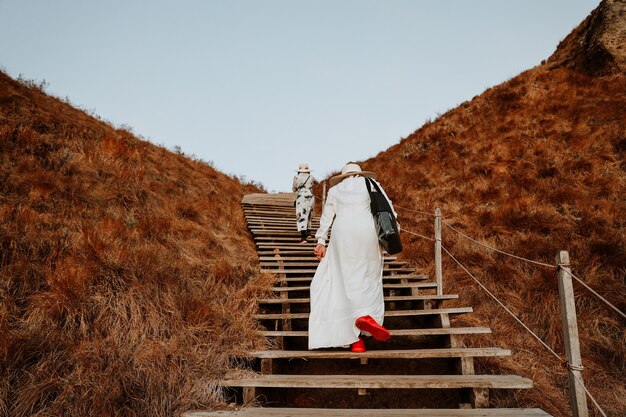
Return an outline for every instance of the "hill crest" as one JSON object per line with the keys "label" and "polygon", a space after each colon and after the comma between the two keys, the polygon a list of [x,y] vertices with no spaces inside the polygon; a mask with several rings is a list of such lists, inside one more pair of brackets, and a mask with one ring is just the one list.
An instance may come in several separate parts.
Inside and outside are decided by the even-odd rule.
{"label": "hill crest", "polygon": [[626,74],[626,0],[604,0],[585,20],[560,43],[555,52],[547,61],[554,67],[565,67],[580,71],[592,76],[603,76],[620,73]]}

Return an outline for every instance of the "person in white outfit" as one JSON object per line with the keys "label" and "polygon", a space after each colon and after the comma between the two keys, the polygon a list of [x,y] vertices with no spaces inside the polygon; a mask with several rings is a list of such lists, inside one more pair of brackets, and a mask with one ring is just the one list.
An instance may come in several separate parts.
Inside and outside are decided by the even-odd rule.
{"label": "person in white outfit", "polygon": [[[382,326],[384,317],[384,303],[382,282],[383,268],[383,250],[379,244],[370,205],[370,199],[364,177],[374,178],[374,172],[362,171],[358,164],[349,163],[342,168],[341,175],[333,177],[329,180],[330,188],[320,221],[320,226],[315,236],[318,242],[315,251],[316,259],[321,259],[311,284],[310,291],[311,312],[309,318],[309,349],[329,347],[345,347],[350,345],[353,352],[365,352],[365,344],[359,335],[370,335],[379,340],[387,340],[390,336],[389,332]],[[328,233],[332,224],[332,232],[328,247],[325,247]]]}
{"label": "person in white outfit", "polygon": [[292,191],[297,193],[295,204],[296,214],[296,221],[297,229],[301,235],[301,243],[305,243],[311,227],[312,214],[315,201],[312,189],[313,185],[318,181],[311,175],[311,171],[308,164],[300,164],[296,175],[295,175],[293,180]]}

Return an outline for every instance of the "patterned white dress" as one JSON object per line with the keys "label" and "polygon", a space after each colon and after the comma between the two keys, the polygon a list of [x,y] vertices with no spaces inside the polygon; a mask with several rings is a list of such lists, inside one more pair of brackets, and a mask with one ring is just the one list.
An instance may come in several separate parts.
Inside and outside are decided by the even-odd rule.
{"label": "patterned white dress", "polygon": [[383,265],[383,252],[378,242],[375,226],[370,207],[370,200],[364,179],[361,175],[347,178],[329,190],[327,199],[316,235],[319,243],[325,243],[331,225],[332,233],[325,257],[321,261],[312,280],[310,291],[311,311],[309,318],[309,349],[329,347],[346,346],[357,341],[361,332],[354,324],[356,318],[369,315],[382,325],[384,317],[384,304],[382,283]]}
{"label": "patterned white dress", "polygon": [[315,201],[312,189],[313,184],[318,182],[313,176],[308,173],[299,173],[294,177],[293,182],[292,191],[297,193],[295,208],[296,210],[297,230],[301,232],[310,230],[311,225],[312,214]]}

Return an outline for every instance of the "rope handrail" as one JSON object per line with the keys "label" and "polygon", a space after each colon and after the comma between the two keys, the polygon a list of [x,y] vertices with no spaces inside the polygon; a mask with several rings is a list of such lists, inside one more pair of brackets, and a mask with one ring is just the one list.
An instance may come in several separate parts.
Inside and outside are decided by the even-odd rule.
{"label": "rope handrail", "polygon": [[[542,262],[529,259],[503,251],[483,243],[463,233],[445,221],[441,222],[460,235],[484,247],[504,255],[535,264],[553,269],[558,269],[560,266],[553,265]],[[576,276],[570,271],[566,269],[562,269],[566,272],[593,294],[624,318],[626,318],[626,314],[620,310],[606,299],[594,290],[581,279]]]}
{"label": "rope handrail", "polygon": [[623,317],[626,318],[626,314],[620,310],[606,299],[594,290],[581,279],[574,275],[570,270],[563,268],[562,269],[583,286],[593,294],[601,300],[611,308]]}
{"label": "rope handrail", "polygon": [[[556,265],[530,259],[500,250],[477,240],[460,231],[445,220],[441,222],[461,236],[479,245],[503,255],[534,264],[552,269],[559,269]],[[626,318],[626,314],[594,290],[581,279],[574,275],[571,271],[565,270],[569,275],[577,281],[598,298],[624,318]],[[419,210],[407,208],[402,206],[394,205],[394,208],[398,208],[409,211],[433,217],[437,217],[434,214]],[[430,241],[435,241],[435,239],[407,230],[401,230],[407,233],[426,239]]]}
{"label": "rope handrail", "polygon": [[408,208],[394,204],[393,203],[393,207],[405,210],[416,213],[432,217],[436,217],[435,216],[433,213],[429,213],[424,211],[413,209]]}
{"label": "rope handrail", "polygon": [[573,372],[575,370],[582,371],[582,366],[580,365],[570,363],[559,355],[527,326],[490,291],[459,261],[442,245],[442,249],[488,294],[521,325],[554,356],[562,363],[567,365],[568,372],[577,380],[584,390],[587,395],[603,417],[607,417],[607,415],[579,377]]}
{"label": "rope handrail", "polygon": [[430,241],[435,241],[435,239],[419,234],[405,229],[401,229],[400,231],[402,232],[409,233],[409,234],[417,236]]}
{"label": "rope handrail", "polygon": [[442,245],[442,249],[447,253],[449,257],[457,263],[478,285],[489,295],[503,308],[537,340],[542,345],[563,364],[568,362],[559,355],[526,325],[508,308],[488,289],[459,261],[454,257],[446,247]]}
{"label": "rope handrail", "polygon": [[442,223],[460,235],[486,248],[504,255],[535,264],[553,269],[557,269],[556,265],[549,264],[542,262],[533,260],[516,255],[503,251],[488,245],[477,240],[465,234],[454,227],[444,220]]}

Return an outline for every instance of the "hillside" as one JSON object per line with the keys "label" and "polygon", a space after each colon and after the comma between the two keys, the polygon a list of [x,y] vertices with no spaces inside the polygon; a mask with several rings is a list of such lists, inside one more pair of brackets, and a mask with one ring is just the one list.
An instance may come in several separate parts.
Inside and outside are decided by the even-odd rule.
{"label": "hillside", "polygon": [[[424,126],[391,148],[362,163],[365,168],[376,172],[396,204],[432,213],[437,206],[451,225],[467,234],[504,251],[552,264],[558,249],[569,250],[573,271],[619,308],[626,311],[626,241],[625,237],[626,189],[626,66],[626,1],[606,1],[563,41],[548,61],[464,103]],[[495,395],[492,401],[511,406],[518,404],[539,406],[556,416],[569,416],[566,369],[517,324],[444,254],[444,292],[461,294],[462,300],[470,300],[483,324],[493,327],[496,345],[510,347],[515,354],[496,370],[496,361],[484,360],[478,366],[505,373],[516,373],[533,378],[536,388],[527,392]],[[555,270],[532,265],[485,250],[443,226],[443,244],[551,346],[564,356]],[[626,335],[623,320],[579,285],[575,285],[585,378],[592,393],[611,416],[626,415]],[[405,257],[432,273],[432,242],[405,234]],[[402,227],[432,237],[432,218],[398,209]]]}
{"label": "hillside", "polygon": [[172,416],[186,409],[218,405],[222,400],[213,380],[231,369],[233,354],[263,343],[253,332],[257,325],[251,318],[256,296],[269,286],[268,277],[259,275],[254,248],[248,236],[240,206],[243,193],[257,190],[196,161],[143,141],[124,130],[118,130],[46,94],[31,83],[17,82],[0,72],[0,335],[0,416]]}

